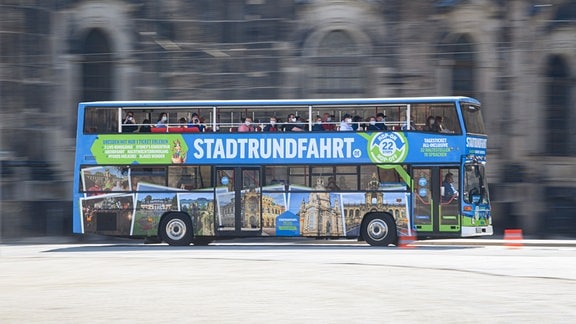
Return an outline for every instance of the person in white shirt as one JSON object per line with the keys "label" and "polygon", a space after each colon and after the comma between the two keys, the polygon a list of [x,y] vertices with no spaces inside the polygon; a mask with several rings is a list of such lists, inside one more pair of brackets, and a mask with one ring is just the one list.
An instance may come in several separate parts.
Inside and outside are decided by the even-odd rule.
{"label": "person in white shirt", "polygon": [[354,131],[353,127],[352,126],[352,116],[348,114],[345,114],[340,124],[340,126],[339,130],[342,131]]}

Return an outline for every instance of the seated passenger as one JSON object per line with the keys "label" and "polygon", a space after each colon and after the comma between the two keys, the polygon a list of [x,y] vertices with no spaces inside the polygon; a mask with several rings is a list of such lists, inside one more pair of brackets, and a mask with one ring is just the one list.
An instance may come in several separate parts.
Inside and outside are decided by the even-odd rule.
{"label": "seated passenger", "polygon": [[365,129],[365,125],[362,123],[362,118],[359,116],[354,116],[352,119],[352,123],[351,125],[354,131],[362,131]]}
{"label": "seated passenger", "polygon": [[324,127],[323,126],[322,118],[320,116],[316,116],[316,120],[313,126],[312,127],[312,131],[325,131]]}
{"label": "seated passenger", "polygon": [[162,128],[166,128],[167,126],[167,121],[168,121],[167,117],[167,113],[163,112],[161,113],[160,114],[157,123],[156,122],[155,127]]}
{"label": "seated passenger", "polygon": [[263,130],[265,132],[278,132],[279,130],[276,124],[277,120],[275,117],[271,117],[269,122],[270,123],[266,125]]}
{"label": "seated passenger", "polygon": [[435,121],[436,128],[437,128],[439,132],[444,133],[455,133],[444,126],[443,118],[440,116],[436,116]]}
{"label": "seated passenger", "polygon": [[179,119],[179,126],[177,127],[182,128],[187,128],[187,122],[185,118],[183,117]]}
{"label": "seated passenger", "polygon": [[351,115],[347,114],[345,114],[340,124],[340,126],[339,130],[342,131],[354,131],[354,130],[351,125],[352,121],[352,119]]}
{"label": "seated passenger", "polygon": [[385,119],[386,115],[383,113],[381,112],[376,115],[376,119],[377,121],[376,126],[378,129],[379,130],[384,131],[382,130],[387,130],[387,127],[385,123]]}
{"label": "seated passenger", "polygon": [[144,119],[142,122],[142,124],[139,129],[139,132],[143,133],[147,133],[151,132],[150,120],[148,119]]}
{"label": "seated passenger", "polygon": [[448,172],[445,176],[445,178],[443,182],[442,181],[442,185],[444,189],[444,193],[443,198],[442,196],[443,201],[449,201],[458,196],[458,191],[455,189],[453,184],[454,182],[452,173]]}
{"label": "seated passenger", "polygon": [[435,127],[435,120],[434,116],[428,116],[425,124],[422,131],[433,132],[437,131],[437,129]]}
{"label": "seated passenger", "polygon": [[415,124],[413,119],[410,120],[410,126],[408,126],[408,124],[404,115],[402,115],[401,118],[401,125],[400,129],[403,130],[416,130]]}
{"label": "seated passenger", "polygon": [[330,113],[324,113],[323,123],[322,127],[323,125],[324,130],[328,131],[332,131],[336,130],[336,126],[333,122],[334,120],[334,116],[329,114]]}
{"label": "seated passenger", "polygon": [[376,126],[377,123],[376,118],[377,117],[371,116],[369,119],[368,126],[367,124],[366,130],[369,131],[378,131],[381,129]]}
{"label": "seated passenger", "polygon": [[188,124],[188,128],[195,128],[199,131],[197,132],[204,132],[205,128],[205,126],[200,123],[200,119],[198,115],[197,114],[193,114],[192,117],[192,122]]}
{"label": "seated passenger", "polygon": [[252,124],[252,120],[251,117],[245,117],[244,119],[243,117],[243,122],[238,128],[238,132],[253,132],[255,131],[253,126],[250,124]]}
{"label": "seated passenger", "polygon": [[135,125],[134,116],[132,111],[128,111],[126,114],[126,116],[123,122],[122,131],[123,132],[135,132],[137,129],[138,131],[138,126]]}
{"label": "seated passenger", "polygon": [[290,114],[288,115],[287,124],[286,122],[283,126],[283,130],[286,131],[304,131],[304,129],[303,129],[296,124],[297,120],[295,115],[294,114]]}

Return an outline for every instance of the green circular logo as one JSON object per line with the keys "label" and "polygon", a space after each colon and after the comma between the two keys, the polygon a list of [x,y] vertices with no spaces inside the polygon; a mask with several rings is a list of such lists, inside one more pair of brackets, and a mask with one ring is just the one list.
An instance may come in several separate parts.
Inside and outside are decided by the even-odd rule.
{"label": "green circular logo", "polygon": [[368,150],[371,161],[379,164],[403,162],[408,154],[408,145],[406,137],[401,133],[388,132],[384,133],[374,134],[369,142]]}

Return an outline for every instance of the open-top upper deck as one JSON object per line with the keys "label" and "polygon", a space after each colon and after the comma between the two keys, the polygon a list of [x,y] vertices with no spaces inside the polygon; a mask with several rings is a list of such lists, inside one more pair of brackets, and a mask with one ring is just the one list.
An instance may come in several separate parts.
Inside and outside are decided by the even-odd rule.
{"label": "open-top upper deck", "polygon": [[[465,155],[485,160],[486,150],[486,139],[478,100],[466,97],[423,97],[413,98],[325,99],[295,100],[235,100],[213,101],[117,101],[80,103],[79,121],[77,155],[81,164],[155,164],[178,163],[211,164],[250,164],[259,165],[279,163],[298,164],[352,163],[367,164],[431,163],[459,163]],[[127,113],[144,122],[133,121],[128,132],[125,117]],[[437,123],[442,123],[440,128],[432,128],[428,121],[432,117]],[[166,120],[152,120],[155,115],[166,115]],[[269,128],[271,119],[277,121],[273,130]]]}

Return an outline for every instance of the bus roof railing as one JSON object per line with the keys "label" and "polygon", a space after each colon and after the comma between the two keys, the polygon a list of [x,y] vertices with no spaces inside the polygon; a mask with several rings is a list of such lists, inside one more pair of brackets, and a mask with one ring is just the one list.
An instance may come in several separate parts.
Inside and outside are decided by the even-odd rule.
{"label": "bus roof railing", "polygon": [[203,106],[206,108],[221,107],[239,107],[246,106],[252,108],[258,106],[314,106],[318,105],[325,106],[334,105],[343,106],[348,105],[352,106],[357,105],[372,105],[428,103],[436,103],[462,101],[480,105],[480,102],[474,98],[462,96],[444,96],[442,97],[408,97],[404,98],[400,97],[396,98],[362,98],[356,99],[352,98],[334,99],[281,99],[259,100],[161,100],[145,101],[141,100],[127,101],[103,101],[81,102],[79,106],[120,106],[138,108],[146,108],[158,106],[190,108],[197,108]]}

